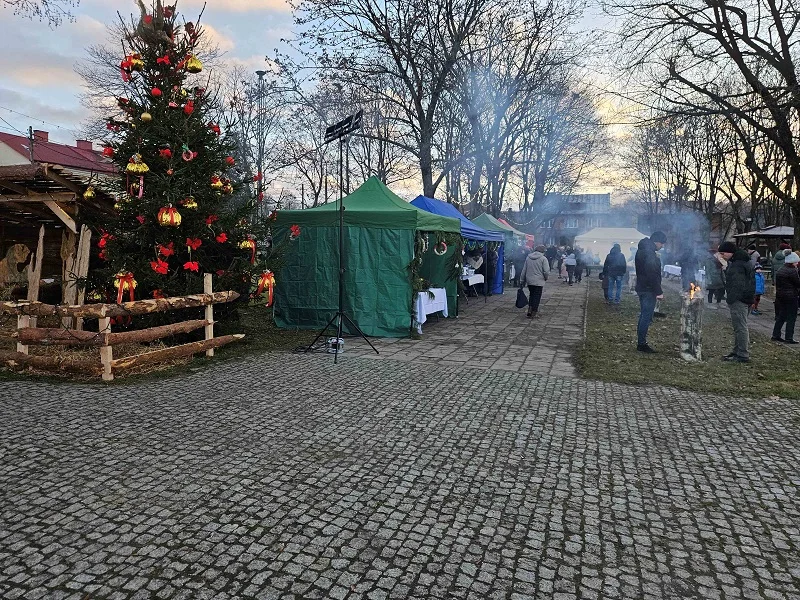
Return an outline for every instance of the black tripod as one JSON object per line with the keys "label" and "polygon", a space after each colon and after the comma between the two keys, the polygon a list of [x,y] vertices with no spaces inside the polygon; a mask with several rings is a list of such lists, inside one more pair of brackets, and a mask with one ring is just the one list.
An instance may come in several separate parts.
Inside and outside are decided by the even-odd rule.
{"label": "black tripod", "polygon": [[327,128],[325,134],[325,144],[339,139],[339,192],[338,209],[339,221],[338,234],[339,256],[338,283],[338,310],[319,333],[311,344],[306,349],[306,353],[315,346],[318,341],[332,325],[336,321],[336,342],[334,350],[334,363],[338,363],[338,355],[341,350],[341,345],[343,322],[348,321],[349,329],[353,330],[379,355],[378,351],[356,324],[344,311],[344,240],[343,236],[344,222],[343,187],[344,183],[343,166],[343,152],[344,138],[361,127],[363,110]]}

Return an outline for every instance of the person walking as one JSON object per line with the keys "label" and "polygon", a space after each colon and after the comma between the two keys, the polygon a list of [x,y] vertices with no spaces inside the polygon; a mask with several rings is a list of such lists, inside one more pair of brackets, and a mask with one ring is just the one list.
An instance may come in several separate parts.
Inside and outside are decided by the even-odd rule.
{"label": "person walking", "polygon": [[[772,336],[772,341],[782,341],[792,345],[800,342],[794,340],[794,331],[798,308],[798,296],[800,292],[800,275],[798,268],[800,256],[793,252],[785,256],[784,265],[778,272],[776,277],[775,320]],[[785,335],[781,339],[781,331],[785,324]]]}
{"label": "person walking", "polygon": [[761,265],[757,263],[754,268],[755,286],[755,294],[753,303],[750,308],[750,314],[758,316],[762,314],[758,307],[762,296],[765,292],[765,281]]}
{"label": "person walking", "polygon": [[[705,262],[705,277],[708,296],[707,301],[708,308],[718,309],[725,295],[725,286],[723,278],[723,265],[721,261],[716,248],[711,248]],[[716,304],[713,302],[716,297]]]}
{"label": "person walking", "polygon": [[648,238],[644,238],[639,242],[635,258],[636,282],[635,290],[638,295],[640,304],[640,312],[637,329],[637,350],[646,353],[655,353],[654,349],[648,345],[647,338],[649,327],[652,322],[657,300],[663,299],[663,293],[661,285],[662,269],[661,262],[657,253],[662,249],[666,242],[666,235],[660,231],[656,231]]}
{"label": "person walking", "polygon": [[608,282],[608,300],[610,304],[620,304],[623,279],[627,271],[627,263],[623,254],[622,254],[620,245],[615,243],[606,258],[604,263],[603,270],[604,276]]}
{"label": "person walking", "polygon": [[747,363],[750,359],[749,350],[749,334],[747,320],[750,305],[753,303],[755,295],[755,277],[753,265],[750,255],[744,250],[739,248],[732,242],[726,241],[719,245],[719,252],[721,256],[727,263],[724,273],[726,300],[730,310],[732,324],[734,331],[734,350],[722,359],[731,362]]}
{"label": "person walking", "polygon": [[577,262],[575,253],[571,249],[567,249],[567,253],[564,259],[564,265],[566,268],[569,286],[573,285],[573,279],[575,275],[576,268]]}
{"label": "person walking", "polygon": [[539,308],[544,286],[549,276],[550,268],[550,264],[544,253],[546,247],[539,245],[526,258],[520,277],[520,288],[527,284],[529,292],[529,305],[527,313],[527,318],[539,318]]}

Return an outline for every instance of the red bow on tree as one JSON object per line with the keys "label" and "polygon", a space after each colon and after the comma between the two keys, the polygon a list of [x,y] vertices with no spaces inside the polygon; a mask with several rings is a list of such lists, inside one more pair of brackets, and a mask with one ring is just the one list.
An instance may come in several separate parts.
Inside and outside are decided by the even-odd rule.
{"label": "red bow on tree", "polygon": [[216,241],[220,243],[224,243],[228,240],[226,232],[222,232],[215,237]]}
{"label": "red bow on tree", "polygon": [[170,148],[166,148],[159,150],[160,157],[164,159],[168,159],[172,157],[172,153]]}
{"label": "red bow on tree", "polygon": [[160,256],[168,257],[175,254],[174,248],[174,244],[171,240],[167,245],[158,245],[158,252]]}
{"label": "red bow on tree", "polygon": [[202,244],[202,240],[198,238],[187,238],[186,241],[186,245],[194,251],[196,251]]}
{"label": "red bow on tree", "polygon": [[274,274],[270,271],[266,271],[260,276],[256,293],[256,297],[260,295],[266,286],[268,293],[268,297],[266,306],[271,306],[273,302],[273,289],[275,282]]}
{"label": "red bow on tree", "polygon": [[138,215],[136,218],[136,219],[140,224],[144,224],[146,219],[145,218],[143,215]]}
{"label": "red bow on tree", "polygon": [[293,240],[294,239],[300,236],[301,230],[299,226],[295,224],[290,227],[290,236]]}
{"label": "red bow on tree", "polygon": [[151,268],[157,273],[162,274],[168,274],[168,262],[161,259],[157,257],[156,261],[150,261]]}
{"label": "red bow on tree", "polygon": [[219,136],[221,134],[221,130],[219,126],[213,122],[208,124],[209,129]]}
{"label": "red bow on tree", "polygon": [[188,270],[196,272],[199,272],[199,263],[195,261],[191,261],[184,263],[183,267],[185,269],[183,270]]}
{"label": "red bow on tree", "polygon": [[214,222],[218,220],[218,216],[213,214],[207,217],[205,221],[207,225],[210,225],[214,223]]}
{"label": "red bow on tree", "polygon": [[168,54],[166,54],[162,57],[160,57],[156,59],[157,64],[169,65],[171,64],[170,59]]}

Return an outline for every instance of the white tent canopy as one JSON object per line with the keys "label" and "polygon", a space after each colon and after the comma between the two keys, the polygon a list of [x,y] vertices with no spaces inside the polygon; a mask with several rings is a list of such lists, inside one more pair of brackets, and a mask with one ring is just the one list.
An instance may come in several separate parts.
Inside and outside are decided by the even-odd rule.
{"label": "white tent canopy", "polygon": [[624,256],[628,257],[630,253],[630,249],[635,249],[639,241],[648,236],[634,228],[609,228],[602,227],[595,228],[575,238],[574,245],[599,256],[602,261],[611,249],[614,243],[618,243]]}

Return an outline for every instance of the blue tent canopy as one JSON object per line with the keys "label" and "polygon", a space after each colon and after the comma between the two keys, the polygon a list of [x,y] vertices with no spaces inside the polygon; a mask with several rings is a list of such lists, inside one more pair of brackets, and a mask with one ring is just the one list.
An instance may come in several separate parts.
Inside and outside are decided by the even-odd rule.
{"label": "blue tent canopy", "polygon": [[[498,257],[496,268],[491,275],[489,288],[492,293],[503,294],[505,269],[504,262],[504,247],[505,237],[503,233],[484,229],[472,222],[459,212],[457,208],[448,203],[420,195],[411,202],[415,207],[437,215],[455,218],[459,219],[461,224],[461,236],[466,239],[481,242],[500,242],[497,249]],[[484,255],[488,252],[484,247]],[[483,284],[479,284],[482,288]]]}
{"label": "blue tent canopy", "polygon": [[461,223],[461,234],[463,238],[475,240],[503,242],[504,238],[503,233],[488,231],[476,225],[459,212],[457,208],[450,204],[445,202],[420,195],[411,202],[412,205],[418,208],[437,215],[455,218],[459,219]]}

